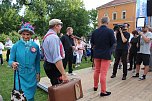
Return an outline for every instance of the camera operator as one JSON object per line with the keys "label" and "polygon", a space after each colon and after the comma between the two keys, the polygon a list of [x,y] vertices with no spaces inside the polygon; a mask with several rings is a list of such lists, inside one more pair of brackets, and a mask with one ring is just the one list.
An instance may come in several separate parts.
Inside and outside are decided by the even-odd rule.
{"label": "camera operator", "polygon": [[127,72],[127,61],[128,47],[128,41],[130,37],[130,34],[126,31],[128,30],[128,26],[125,24],[121,25],[116,25],[114,28],[115,33],[116,31],[117,46],[116,45],[115,55],[116,55],[113,69],[113,73],[111,77],[112,78],[116,77],[117,69],[120,59],[120,57],[123,65],[123,75],[122,80],[126,80]]}

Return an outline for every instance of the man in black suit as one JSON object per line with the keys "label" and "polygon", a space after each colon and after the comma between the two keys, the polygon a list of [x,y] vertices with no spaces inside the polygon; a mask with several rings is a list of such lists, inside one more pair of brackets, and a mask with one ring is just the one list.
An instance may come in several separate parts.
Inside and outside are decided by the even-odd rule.
{"label": "man in black suit", "polygon": [[72,36],[73,32],[73,28],[72,27],[68,27],[66,31],[67,32],[65,36],[64,34],[61,38],[62,43],[65,51],[65,58],[63,60],[63,65],[66,70],[67,62],[68,64],[68,70],[69,68],[68,72],[70,75],[74,75],[72,67],[73,55],[73,51],[75,47],[74,42],[72,37],[73,35]]}

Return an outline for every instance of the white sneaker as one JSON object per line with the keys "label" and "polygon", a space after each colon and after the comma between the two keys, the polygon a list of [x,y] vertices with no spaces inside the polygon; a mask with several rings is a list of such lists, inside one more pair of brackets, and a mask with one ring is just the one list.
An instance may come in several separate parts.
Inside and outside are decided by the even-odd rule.
{"label": "white sneaker", "polygon": [[77,68],[79,66],[77,65],[74,67]]}
{"label": "white sneaker", "polygon": [[8,65],[7,65],[7,67],[12,67]]}

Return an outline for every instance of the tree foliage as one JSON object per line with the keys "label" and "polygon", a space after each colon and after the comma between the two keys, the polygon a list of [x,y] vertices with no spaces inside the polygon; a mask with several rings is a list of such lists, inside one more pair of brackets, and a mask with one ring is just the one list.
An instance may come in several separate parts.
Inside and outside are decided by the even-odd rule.
{"label": "tree foliage", "polygon": [[16,6],[12,5],[11,4],[10,0],[3,0],[2,4],[0,4],[0,33],[4,33],[3,32],[7,34],[13,30],[16,31],[18,26],[20,25],[20,18],[22,17],[20,17],[16,8]]}
{"label": "tree foliage", "polygon": [[[43,36],[46,32],[48,29],[48,24],[50,19],[56,18],[61,19],[63,23],[63,27],[61,31],[62,33],[66,33],[66,28],[69,26],[73,27],[74,31],[74,34],[80,36],[84,36],[91,32],[91,30],[95,29],[97,24],[96,22],[96,18],[97,14],[96,10],[87,11],[84,7],[82,0],[32,0],[32,3],[28,4],[30,5],[26,5],[25,4],[26,8],[22,16],[20,15],[19,14],[19,13],[25,2],[24,1],[26,0],[16,0],[16,3],[14,4],[11,3],[12,0],[3,0],[2,4],[0,4],[0,33],[3,33],[8,34],[13,31],[18,31],[19,27],[20,25],[21,27],[22,22],[29,22],[35,26],[35,32],[40,35]],[[94,24],[93,25],[93,27],[90,27],[90,23]]]}
{"label": "tree foliage", "polygon": [[[75,34],[79,36],[80,36],[84,35],[88,33],[88,29],[89,19],[88,13],[85,9],[83,4],[84,3],[80,1],[82,0],[62,0],[55,2],[53,6],[51,6],[49,6],[53,8],[48,12],[50,12],[49,15],[51,18],[51,19],[54,18],[58,18],[62,20],[63,21],[63,25],[62,32],[65,33],[67,27],[69,26],[73,27],[74,31],[74,35]],[[53,3],[49,4],[51,5]]]}
{"label": "tree foliage", "polygon": [[93,25],[92,30],[95,30],[97,27],[97,10],[93,9],[89,11],[90,24],[92,24]]}

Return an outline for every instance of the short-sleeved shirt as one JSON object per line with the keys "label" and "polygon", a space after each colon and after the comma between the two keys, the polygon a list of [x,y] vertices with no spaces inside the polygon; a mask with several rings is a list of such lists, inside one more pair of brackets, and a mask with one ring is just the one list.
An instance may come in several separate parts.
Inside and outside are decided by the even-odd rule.
{"label": "short-sleeved shirt", "polygon": [[12,41],[10,40],[8,41],[6,41],[5,46],[7,49],[11,49],[13,45]]}
{"label": "short-sleeved shirt", "polygon": [[[146,54],[150,54],[150,52],[151,42],[145,42],[143,38],[142,37],[141,35],[140,40],[140,51],[139,49],[138,53]],[[144,34],[146,37],[152,39],[152,33],[150,32],[148,32]]]}
{"label": "short-sleeved shirt", "polygon": [[121,36],[121,33],[117,33],[116,37],[117,39],[117,44],[116,49],[128,50],[128,40],[129,42],[130,34],[127,32],[123,32],[124,37],[127,39],[127,42],[123,43]]}
{"label": "short-sleeved shirt", "polygon": [[137,53],[137,49],[138,37],[133,37],[130,42],[131,43],[130,52],[133,53]]}
{"label": "short-sleeved shirt", "polygon": [[2,42],[0,42],[0,54],[2,54],[2,50],[4,49],[4,46]]}
{"label": "short-sleeved shirt", "polygon": [[50,33],[51,34],[47,36],[44,40],[42,44],[43,49],[45,58],[46,58],[46,61],[52,63],[56,63],[58,61],[63,59],[64,57],[64,51],[63,46],[61,42],[59,37],[58,37],[56,32],[51,29],[47,32],[47,34],[46,35]]}
{"label": "short-sleeved shirt", "polygon": [[131,39],[134,37],[132,33],[130,33],[129,41],[127,42],[131,42]]}

